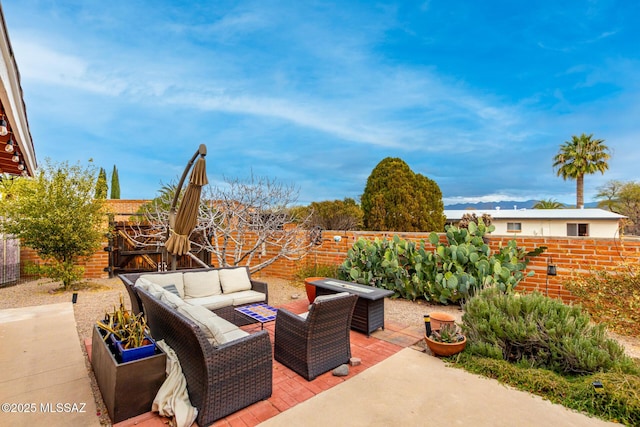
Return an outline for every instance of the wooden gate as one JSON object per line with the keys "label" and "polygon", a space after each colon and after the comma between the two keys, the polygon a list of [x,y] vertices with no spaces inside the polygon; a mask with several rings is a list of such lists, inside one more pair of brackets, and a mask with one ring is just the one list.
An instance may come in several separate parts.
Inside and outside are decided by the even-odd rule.
{"label": "wooden gate", "polygon": [[[109,253],[109,265],[107,269],[110,277],[125,273],[148,271],[166,271],[170,265],[170,256],[165,249],[163,240],[150,237],[140,237],[140,232],[134,233],[132,228],[127,222],[120,221],[111,223],[111,232],[109,240],[109,246],[104,249]],[[189,256],[180,256],[178,260],[178,269],[198,268],[203,267]],[[210,265],[210,254],[205,250],[192,254],[206,264]],[[144,226],[136,226],[136,231],[144,230]]]}

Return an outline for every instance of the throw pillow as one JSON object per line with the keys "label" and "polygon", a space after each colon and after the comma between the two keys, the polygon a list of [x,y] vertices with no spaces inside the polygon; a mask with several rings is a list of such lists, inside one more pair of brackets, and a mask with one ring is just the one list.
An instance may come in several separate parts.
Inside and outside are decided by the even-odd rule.
{"label": "throw pillow", "polygon": [[244,266],[239,268],[226,268],[218,270],[219,274],[220,282],[222,289],[225,294],[247,290],[252,288],[247,269]]}
{"label": "throw pillow", "polygon": [[135,283],[134,287],[139,287],[143,289],[148,291],[150,294],[156,298],[160,298],[160,297],[163,292],[163,288],[148,280],[142,277],[140,277]]}
{"label": "throw pillow", "polygon": [[166,290],[161,294],[159,299],[164,302],[166,303],[173,308],[176,308],[184,304],[186,304],[178,295],[173,293]]}
{"label": "throw pillow", "polygon": [[175,273],[149,274],[142,275],[139,277],[147,279],[156,284],[163,286],[174,284],[178,290],[181,298],[185,297],[184,296],[184,291],[183,272],[179,272]]}
{"label": "throw pillow", "polygon": [[184,293],[186,298],[199,298],[222,294],[218,272],[218,270],[212,270],[208,271],[202,271],[198,272],[184,273],[183,279],[184,281]]}
{"label": "throw pillow", "polygon": [[180,297],[180,294],[177,288],[174,284],[170,284],[172,285],[167,285],[163,286],[164,289],[169,292],[173,294],[178,297]]}

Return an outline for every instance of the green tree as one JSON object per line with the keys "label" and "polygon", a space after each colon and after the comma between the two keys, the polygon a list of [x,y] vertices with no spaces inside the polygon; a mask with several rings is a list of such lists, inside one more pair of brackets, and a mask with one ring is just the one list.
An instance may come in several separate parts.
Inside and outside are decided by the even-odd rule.
{"label": "green tree", "polygon": [[553,166],[559,176],[565,180],[570,179],[576,179],[576,208],[584,208],[584,175],[599,172],[604,173],[608,168],[608,161],[610,156],[608,147],[604,144],[604,140],[596,139],[592,139],[593,135],[587,135],[583,133],[580,137],[572,136],[572,141],[565,141],[554,158]]}
{"label": "green tree", "polygon": [[553,199],[544,199],[538,201],[533,205],[533,209],[561,209],[566,208],[564,204]]}
{"label": "green tree", "polygon": [[598,188],[598,192],[595,197],[596,199],[600,199],[598,202],[598,208],[605,209],[614,212],[619,212],[619,194],[622,188],[625,184],[624,182],[616,180],[610,180],[605,184]]}
{"label": "green tree", "polygon": [[402,159],[389,157],[382,160],[373,170],[367,181],[361,200],[365,228],[369,230],[418,231],[442,231],[445,220],[443,213],[444,209],[441,192],[438,184],[423,175],[414,173]]}
{"label": "green tree", "polygon": [[100,199],[106,199],[108,189],[106,171],[101,166],[96,184],[95,198]]}
{"label": "green tree", "polygon": [[326,230],[357,230],[362,228],[363,222],[363,211],[353,198],[345,198],[344,200],[340,200],[316,202],[312,202],[309,206],[302,209],[296,215],[304,220],[308,214],[312,215],[308,223],[310,227],[320,227]]}
{"label": "green tree", "polygon": [[115,164],[113,168],[111,179],[111,190],[110,199],[120,199],[120,186],[118,172],[118,171]]}
{"label": "green tree", "polygon": [[70,165],[66,162],[55,164],[48,159],[34,178],[18,178],[10,190],[10,194],[4,194],[0,202],[1,213],[4,220],[0,224],[2,232],[12,234],[21,239],[24,245],[34,249],[46,264],[39,268],[40,273],[54,280],[62,282],[63,288],[67,289],[81,279],[84,271],[75,263],[82,257],[87,257],[95,253],[100,247],[106,228],[104,200],[94,197],[96,189],[95,169],[90,166]]}
{"label": "green tree", "polygon": [[618,213],[619,213],[628,217],[628,221],[625,226],[625,231],[630,234],[636,235],[640,235],[640,183],[634,182],[626,182],[620,190],[618,198]]}
{"label": "green tree", "polygon": [[599,199],[598,206],[616,213],[627,216],[627,218],[624,222],[624,228],[626,233],[636,235],[640,235],[640,183],[632,181],[626,182],[615,180],[611,180],[601,187],[599,187],[599,191],[595,198]]}

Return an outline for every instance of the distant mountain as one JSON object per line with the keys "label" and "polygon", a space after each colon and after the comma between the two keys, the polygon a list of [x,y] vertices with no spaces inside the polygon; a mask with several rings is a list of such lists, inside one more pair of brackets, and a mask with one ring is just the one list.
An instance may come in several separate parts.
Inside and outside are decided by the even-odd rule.
{"label": "distant mountain", "polygon": [[[489,202],[465,203],[461,203],[446,205],[444,208],[448,210],[492,210],[498,207],[501,209],[523,209],[531,209],[537,202],[537,200],[528,200],[526,201],[511,201]],[[597,202],[592,202],[590,203],[585,203],[585,208],[597,208]]]}

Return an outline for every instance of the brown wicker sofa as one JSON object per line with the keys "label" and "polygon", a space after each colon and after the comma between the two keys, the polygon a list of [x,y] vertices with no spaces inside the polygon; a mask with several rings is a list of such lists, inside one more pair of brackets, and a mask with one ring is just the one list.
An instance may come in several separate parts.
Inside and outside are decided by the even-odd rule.
{"label": "brown wicker sofa", "polygon": [[[249,292],[253,292],[254,298],[248,299],[240,299],[234,302],[231,298],[225,305],[206,306],[212,311],[219,316],[234,323],[237,322],[234,310],[235,306],[257,302],[261,302],[268,303],[268,285],[264,282],[251,279],[248,267],[218,268],[209,267],[211,268],[203,268],[163,272],[141,272],[120,274],[119,277],[124,284],[130,297],[132,309],[135,314],[143,311],[143,307],[136,291],[135,284],[140,277],[146,278],[153,282],[158,281],[162,285],[166,285],[167,278],[177,275],[205,273],[215,271],[228,270],[226,271],[240,269],[246,272],[251,288]],[[200,304],[203,299],[184,299],[191,304]],[[246,291],[238,294],[239,295],[248,293]],[[262,294],[262,297],[255,297],[258,294]]]}
{"label": "brown wicker sofa", "polygon": [[176,353],[186,380],[190,401],[198,410],[197,423],[201,426],[209,425],[215,421],[263,399],[270,397],[272,393],[272,350],[268,333],[264,331],[242,337],[216,346],[210,343],[203,331],[196,323],[154,296],[148,291],[139,287],[133,290],[140,305],[139,309],[143,308],[152,336],[158,340],[164,340]]}

